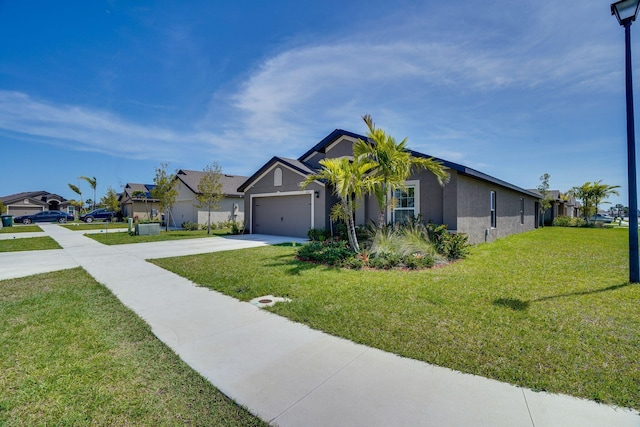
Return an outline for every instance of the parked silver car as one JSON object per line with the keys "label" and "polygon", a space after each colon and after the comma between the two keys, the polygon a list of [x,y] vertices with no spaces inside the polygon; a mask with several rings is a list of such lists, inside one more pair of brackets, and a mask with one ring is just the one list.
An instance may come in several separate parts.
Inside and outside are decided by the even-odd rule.
{"label": "parked silver car", "polygon": [[608,215],[604,214],[596,214],[590,217],[589,216],[589,221],[607,223],[612,223],[614,219],[614,218]]}

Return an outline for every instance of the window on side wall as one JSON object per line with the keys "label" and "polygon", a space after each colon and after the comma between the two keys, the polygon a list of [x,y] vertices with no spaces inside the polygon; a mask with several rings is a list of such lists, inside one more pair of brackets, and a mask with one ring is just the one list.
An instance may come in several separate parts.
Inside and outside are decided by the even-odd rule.
{"label": "window on side wall", "polygon": [[491,191],[490,194],[490,214],[491,228],[496,228],[497,223],[496,212],[496,195],[495,191]]}
{"label": "window on side wall", "polygon": [[521,225],[524,225],[524,215],[525,203],[524,198],[520,198],[520,221]]}
{"label": "window on side wall", "polygon": [[419,213],[419,182],[415,181],[408,181],[404,190],[395,190],[393,196],[396,202],[393,211],[393,222],[405,223],[417,217]]}

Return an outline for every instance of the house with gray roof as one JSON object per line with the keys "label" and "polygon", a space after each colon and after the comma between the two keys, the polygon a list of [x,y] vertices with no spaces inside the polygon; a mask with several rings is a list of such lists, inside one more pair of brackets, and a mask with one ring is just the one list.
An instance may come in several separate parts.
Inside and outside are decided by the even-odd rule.
{"label": "house with gray roof", "polygon": [[[406,190],[393,195],[400,202],[386,212],[386,221],[391,222],[402,221],[408,217],[419,218],[438,224],[446,224],[451,232],[466,233],[472,243],[487,242],[512,234],[531,230],[538,227],[539,195],[471,168],[439,158],[433,158],[442,164],[450,175],[450,181],[444,186],[440,186],[433,174],[424,170],[413,173],[406,182]],[[306,237],[309,228],[320,228],[331,229],[330,212],[337,199],[330,187],[325,182],[317,181],[302,190],[299,184],[309,175],[318,171],[321,159],[353,156],[353,143],[361,139],[367,141],[367,137],[343,130],[336,129],[298,158],[273,157],[239,187],[238,192],[244,192],[245,212],[245,229],[253,233]],[[378,219],[379,211],[375,196],[366,196],[355,213],[356,224],[364,224]],[[418,157],[432,157],[412,150],[411,155]]]}
{"label": "house with gray roof", "polygon": [[28,215],[47,210],[60,210],[73,215],[75,209],[71,202],[56,194],[45,191],[31,191],[29,192],[23,192],[1,197],[0,198],[7,209],[7,214],[17,216]]}
{"label": "house with gray roof", "polygon": [[[175,178],[178,195],[170,213],[170,224],[178,226],[185,222],[192,222],[200,224],[207,224],[208,212],[206,208],[200,207],[197,199],[199,182],[205,174],[203,171],[181,169],[176,174]],[[228,221],[244,222],[244,206],[243,193],[237,189],[248,178],[245,176],[231,175],[222,173],[219,178],[222,185],[223,198],[216,209],[211,212],[211,224]]]}
{"label": "house with gray roof", "polygon": [[132,218],[140,220],[151,220],[158,219],[159,201],[151,196],[151,190],[156,186],[152,184],[127,183],[120,194],[119,201],[124,218]]}

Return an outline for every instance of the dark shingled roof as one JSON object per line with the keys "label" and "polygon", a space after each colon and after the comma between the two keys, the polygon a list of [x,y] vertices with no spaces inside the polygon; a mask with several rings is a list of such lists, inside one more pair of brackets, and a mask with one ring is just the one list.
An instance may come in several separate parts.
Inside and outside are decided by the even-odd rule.
{"label": "dark shingled roof", "polygon": [[[222,192],[225,195],[229,197],[241,197],[242,193],[238,189],[239,186],[246,181],[247,177],[245,176],[230,175],[226,174],[221,174]],[[197,193],[198,184],[204,175],[204,171],[198,171],[181,169],[177,172],[176,179],[180,179],[186,185],[190,188],[192,192]]]}

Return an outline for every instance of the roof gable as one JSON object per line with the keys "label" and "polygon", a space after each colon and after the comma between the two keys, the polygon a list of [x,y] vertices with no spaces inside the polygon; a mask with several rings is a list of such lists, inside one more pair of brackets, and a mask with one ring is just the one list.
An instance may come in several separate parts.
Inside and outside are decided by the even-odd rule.
{"label": "roof gable", "polygon": [[287,167],[304,177],[317,172],[299,160],[274,156],[255,173],[244,182],[238,189],[239,192],[244,192],[254,184],[257,181],[276,164],[280,164]]}
{"label": "roof gable", "polygon": [[[225,196],[234,197],[242,197],[242,192],[238,191],[238,187],[246,181],[247,177],[245,176],[232,175],[221,173],[220,176],[220,181],[222,185],[222,192]],[[200,181],[205,175],[205,171],[198,171],[181,169],[176,173],[176,178],[183,182],[193,193],[198,194],[198,185]]]}

